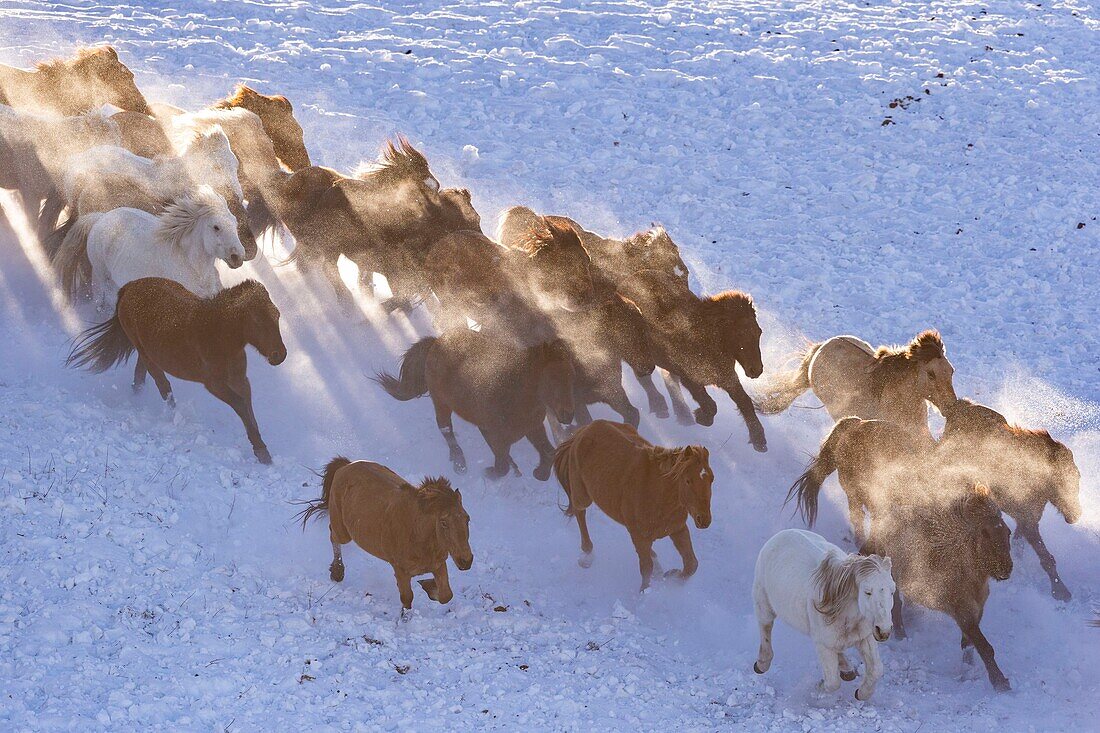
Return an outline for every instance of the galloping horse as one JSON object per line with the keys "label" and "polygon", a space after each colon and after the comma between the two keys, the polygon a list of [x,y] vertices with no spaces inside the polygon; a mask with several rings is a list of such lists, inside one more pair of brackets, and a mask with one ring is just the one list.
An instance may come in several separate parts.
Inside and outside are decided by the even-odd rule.
{"label": "galloping horse", "polygon": [[150,110],[146,100],[136,86],[132,72],[121,62],[115,49],[111,45],[79,49],[73,59],[61,59],[37,63],[34,71],[27,71],[0,64],[0,103],[22,110],[33,111],[50,111],[62,115],[75,115],[96,109],[106,104],[112,104],[121,109],[149,114]]}

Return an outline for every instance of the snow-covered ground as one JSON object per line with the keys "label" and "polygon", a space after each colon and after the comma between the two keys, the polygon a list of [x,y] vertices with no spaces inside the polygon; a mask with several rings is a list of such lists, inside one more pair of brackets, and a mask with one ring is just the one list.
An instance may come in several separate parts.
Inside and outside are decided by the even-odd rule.
{"label": "snow-covered ground", "polygon": [[[68,337],[95,315],[59,308],[33,246],[9,229],[0,233],[0,730],[530,729],[535,730],[1082,730],[1095,725],[1100,674],[1100,630],[1085,626],[1100,595],[1100,296],[1100,101],[1100,9],[1083,1],[973,3],[529,1],[305,2],[50,3],[16,0],[0,5],[0,61],[25,65],[83,42],[114,42],[150,99],[197,107],[224,95],[238,79],[293,99],[315,162],[345,168],[374,155],[384,137],[402,130],[422,145],[443,184],[468,186],[487,223],[513,202],[572,215],[596,230],[623,235],[660,220],[682,246],[702,289],[735,286],[752,292],[764,315],[768,370],[776,370],[802,339],[851,332],[875,342],[902,342],[929,325],[944,332],[959,390],[1069,443],[1083,472],[1084,519],[1071,528],[1050,510],[1042,528],[1075,599],[1057,604],[1031,549],[1016,548],[1014,577],[994,586],[983,625],[1014,691],[995,695],[981,668],[962,665],[953,621],[916,610],[909,640],[884,645],[885,677],[871,703],[813,692],[820,671],[808,639],[781,628],[774,667],[764,678],[751,673],[757,640],[749,593],[756,550],[773,531],[799,523],[781,508],[783,496],[829,426],[823,411],[800,409],[765,421],[771,451],[756,455],[727,400],[714,427],[689,429],[644,417],[641,431],[658,442],[707,444],[717,471],[713,527],[693,533],[702,565],[696,578],[637,594],[637,563],[625,531],[597,513],[592,519],[597,561],[589,571],[577,567],[577,527],[560,516],[557,485],[524,478],[486,484],[475,469],[457,480],[473,519],[474,567],[451,575],[458,595],[444,608],[418,594],[413,620],[399,624],[396,588],[387,566],[349,547],[345,583],[328,582],[329,543],[323,522],[300,532],[289,501],[318,495],[313,468],[339,453],[378,460],[413,478],[450,469],[427,402],[395,403],[366,379],[428,328],[422,316],[363,324],[338,316],[325,291],[308,287],[291,267],[249,266],[281,306],[290,357],[281,367],[252,364],[256,412],[276,464],[256,465],[235,415],[196,386],[176,382],[177,411],[168,411],[152,390],[133,398],[126,369],[95,377],[63,370]],[[844,513],[830,502],[818,529],[835,542],[846,540]],[[473,428],[456,426],[470,460],[487,464],[490,454]],[[536,457],[525,445],[515,455],[528,475]],[[657,548],[667,567],[678,561],[667,542]]]}

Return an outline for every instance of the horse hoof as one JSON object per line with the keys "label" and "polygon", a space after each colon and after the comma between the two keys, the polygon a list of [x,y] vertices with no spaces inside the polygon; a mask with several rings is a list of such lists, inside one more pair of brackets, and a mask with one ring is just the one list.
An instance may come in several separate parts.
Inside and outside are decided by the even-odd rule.
{"label": "horse hoof", "polygon": [[753,669],[756,674],[763,674],[767,671],[765,669],[761,669],[759,662],[754,662]]}
{"label": "horse hoof", "polygon": [[692,415],[688,414],[677,414],[677,424],[684,426],[692,426],[696,424],[696,420]]}
{"label": "horse hoof", "polygon": [[848,682],[852,681],[856,679],[857,675],[856,671],[852,670],[853,671],[841,671],[840,674],[842,680]]}
{"label": "horse hoof", "polygon": [[487,478],[495,481],[500,479],[507,475],[508,471],[501,472],[492,467],[484,469],[484,474]]}
{"label": "horse hoof", "polygon": [[533,474],[536,479],[540,481],[547,481],[551,474],[551,468],[539,466],[534,470]]}
{"label": "horse hoof", "polygon": [[465,474],[467,470],[467,467],[465,463],[454,462],[453,465],[454,471],[458,474]]}
{"label": "horse hoof", "polygon": [[1007,692],[1011,690],[1010,684],[1007,678],[1002,678],[992,682],[995,691],[1000,692]]}
{"label": "horse hoof", "polygon": [[1067,602],[1072,599],[1072,594],[1064,584],[1058,583],[1052,587],[1052,595],[1057,601]]}
{"label": "horse hoof", "polygon": [[577,562],[580,567],[585,569],[590,568],[593,563],[593,555],[589,552],[581,555]]}
{"label": "horse hoof", "polygon": [[697,410],[695,413],[695,421],[700,425],[709,427],[713,425],[715,415],[712,413],[707,413]]}
{"label": "horse hoof", "polygon": [[272,458],[269,452],[266,448],[257,448],[254,452],[257,459],[261,464],[268,465],[272,464]]}
{"label": "horse hoof", "polygon": [[176,402],[174,398],[174,395],[170,393],[165,399],[165,401],[169,408],[176,409]]}
{"label": "horse hoof", "polygon": [[437,585],[434,579],[430,580],[418,580],[418,582],[431,600],[436,601],[438,600],[437,595]]}
{"label": "horse hoof", "polygon": [[345,574],[345,569],[343,564],[338,565],[334,564],[330,566],[330,579],[335,582],[342,582]]}
{"label": "horse hoof", "polygon": [[761,452],[762,453],[767,452],[767,445],[765,439],[760,439],[759,441],[755,440],[751,440],[749,441],[757,452]]}
{"label": "horse hoof", "polygon": [[651,409],[651,413],[658,419],[667,419],[669,416],[669,411],[667,407],[660,409]]}
{"label": "horse hoof", "polygon": [[854,694],[855,699],[862,702],[869,698],[870,697],[866,698],[861,697],[860,692],[861,691],[857,688]]}

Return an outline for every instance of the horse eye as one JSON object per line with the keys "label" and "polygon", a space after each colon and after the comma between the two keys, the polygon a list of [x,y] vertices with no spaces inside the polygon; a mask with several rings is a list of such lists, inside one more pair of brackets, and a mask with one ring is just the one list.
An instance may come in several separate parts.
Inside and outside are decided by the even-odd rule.
{"label": "horse eye", "polygon": [[215,224],[214,226],[213,224],[213,230],[217,232],[220,232],[221,230],[220,226]]}
{"label": "horse eye", "polygon": [[867,591],[866,594],[867,596],[871,596],[872,594],[872,592],[871,591]]}

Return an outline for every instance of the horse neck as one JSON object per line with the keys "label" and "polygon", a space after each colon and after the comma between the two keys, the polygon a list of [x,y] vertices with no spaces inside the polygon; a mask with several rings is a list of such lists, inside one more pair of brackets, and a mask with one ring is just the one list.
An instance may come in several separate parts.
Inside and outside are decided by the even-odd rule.
{"label": "horse neck", "polygon": [[204,334],[208,336],[209,343],[225,354],[243,350],[249,342],[243,318],[245,309],[238,297],[221,303],[214,301],[204,301],[200,317],[197,319]]}

